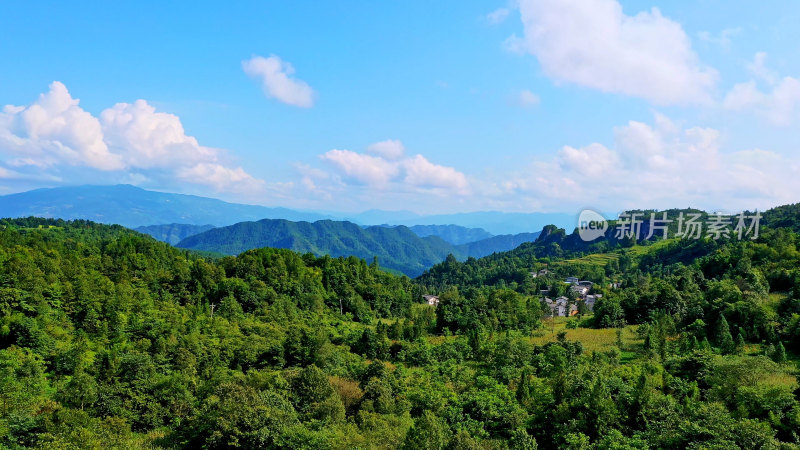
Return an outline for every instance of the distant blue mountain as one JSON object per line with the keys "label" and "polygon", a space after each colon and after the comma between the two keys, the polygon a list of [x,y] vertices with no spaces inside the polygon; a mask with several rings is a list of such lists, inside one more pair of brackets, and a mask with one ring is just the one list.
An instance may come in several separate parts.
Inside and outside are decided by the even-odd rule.
{"label": "distant blue mountain", "polygon": [[342,220],[346,220],[362,224],[386,224],[411,226],[420,225],[456,225],[468,228],[480,228],[494,235],[500,235],[515,234],[540,231],[545,225],[553,224],[568,230],[574,229],[576,225],[576,215],[561,213],[511,213],[491,211],[449,214],[424,216],[405,211],[390,211],[371,210],[358,214],[341,214],[332,212],[328,214]]}
{"label": "distant blue mountain", "polygon": [[[391,211],[371,210],[358,214],[316,212],[231,203],[216,199],[189,195],[151,191],[128,185],[100,186],[85,185],[80,186],[39,189],[0,197],[0,217],[23,217],[32,216],[68,219],[86,219],[104,223],[114,223],[133,228],[149,225],[178,224],[225,226],[245,221],[255,221],[267,218],[295,221],[348,220],[361,225],[389,224],[410,226],[431,225],[443,226],[452,225],[467,228],[480,228],[493,235],[515,234],[540,231],[545,225],[553,224],[571,231],[575,225],[575,217],[569,214],[481,212],[425,216],[406,211]],[[450,236],[445,228],[430,234],[466,244],[466,238]],[[418,227],[420,233],[425,234],[430,232]]]}
{"label": "distant blue mountain", "polygon": [[161,241],[174,245],[186,238],[209,230],[215,228],[213,225],[203,225],[181,224],[172,223],[174,224],[155,225],[143,226],[135,228],[136,231],[149,235]]}
{"label": "distant blue mountain", "polygon": [[437,236],[449,243],[455,245],[465,244],[490,238],[494,235],[481,228],[469,228],[451,224],[449,225],[414,225],[409,227],[414,233],[421,237],[433,236]]}
{"label": "distant blue mountain", "polygon": [[244,221],[258,220],[266,218],[278,218],[296,221],[314,221],[329,218],[320,214],[296,211],[284,208],[270,208],[261,206],[230,203],[215,199],[190,195],[167,193],[146,190],[129,185],[98,186],[87,185],[81,186],[40,189],[0,197],[0,217],[23,217],[32,216],[68,219],[85,219],[103,223],[118,224],[132,228],[143,226],[178,223],[182,224],[224,226]]}

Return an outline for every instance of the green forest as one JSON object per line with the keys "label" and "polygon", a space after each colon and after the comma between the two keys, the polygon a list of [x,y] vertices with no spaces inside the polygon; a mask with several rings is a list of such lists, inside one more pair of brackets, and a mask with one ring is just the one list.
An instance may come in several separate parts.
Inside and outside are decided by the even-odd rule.
{"label": "green forest", "polygon": [[314,222],[295,222],[278,219],[265,219],[255,222],[243,222],[228,226],[210,229],[201,232],[197,226],[175,224],[162,226],[141,227],[137,230],[168,242],[176,234],[184,233],[188,235],[173,244],[178,247],[193,250],[226,255],[236,255],[248,250],[263,247],[285,248],[298,252],[335,256],[355,256],[369,260],[378,256],[383,268],[400,275],[416,277],[451,253],[461,260],[468,257],[480,257],[512,249],[525,242],[534,241],[539,233],[525,233],[484,237],[457,246],[432,233],[437,231],[449,239],[464,239],[476,230],[453,226],[370,226],[364,227],[348,221],[321,220]]}
{"label": "green forest", "polygon": [[[0,448],[88,448],[485,449],[641,449],[654,448],[733,449],[800,449],[800,391],[797,377],[800,345],[800,219],[795,205],[767,212],[758,239],[607,241],[585,244],[563,230],[547,227],[537,240],[511,251],[460,262],[452,255],[414,280],[382,270],[379,258],[329,257],[263,247],[225,258],[178,248],[126,228],[78,220],[4,219],[0,228]],[[602,295],[591,314],[583,306],[573,318],[550,318],[540,295],[571,295],[562,282],[567,275],[594,282],[593,293]],[[423,301],[426,294],[439,296],[438,307]]]}

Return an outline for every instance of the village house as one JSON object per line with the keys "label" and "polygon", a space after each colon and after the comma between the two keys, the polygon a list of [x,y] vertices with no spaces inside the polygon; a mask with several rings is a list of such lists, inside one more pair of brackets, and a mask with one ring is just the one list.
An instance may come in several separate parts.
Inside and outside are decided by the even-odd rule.
{"label": "village house", "polygon": [[438,306],[439,302],[439,297],[434,295],[423,295],[423,299],[426,301],[428,305],[433,306]]}
{"label": "village house", "polygon": [[568,315],[571,316],[573,316],[577,314],[578,313],[578,309],[577,305],[573,304],[569,305]]}
{"label": "village house", "polygon": [[578,285],[572,285],[570,289],[574,293],[579,297],[583,297],[589,292],[590,288],[586,286]]}
{"label": "village house", "polygon": [[573,284],[577,284],[579,280],[577,277],[567,277],[565,281],[565,283]]}
{"label": "village house", "polygon": [[595,304],[597,299],[602,298],[602,294],[594,294],[592,295],[587,295],[585,298],[584,303],[586,307],[588,310],[593,312]]}

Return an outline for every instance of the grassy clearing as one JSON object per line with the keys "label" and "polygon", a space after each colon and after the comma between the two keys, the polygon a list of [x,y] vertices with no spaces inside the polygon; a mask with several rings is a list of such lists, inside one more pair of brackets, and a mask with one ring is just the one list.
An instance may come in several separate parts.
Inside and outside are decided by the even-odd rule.
{"label": "grassy clearing", "polygon": [[[531,342],[536,345],[542,345],[548,342],[556,341],[557,335],[560,331],[566,331],[568,340],[579,341],[583,344],[584,351],[588,352],[597,351],[606,351],[616,346],[616,329],[599,329],[583,328],[567,329],[566,325],[569,320],[577,320],[573,318],[555,317],[557,318],[544,320],[544,328],[538,331],[535,336],[531,337]],[[639,339],[636,333],[637,326],[631,325],[625,327],[622,333],[623,349],[628,350],[635,348],[643,343],[642,339]]]}
{"label": "grassy clearing", "polygon": [[791,294],[787,292],[773,292],[769,294],[769,298],[763,304],[772,311],[777,313],[777,308],[784,299],[788,298]]}
{"label": "grassy clearing", "polygon": [[[605,267],[608,263],[619,259],[622,254],[623,250],[615,250],[614,252],[604,253],[597,253],[584,256],[579,258],[568,259],[552,263],[556,265],[566,264],[577,265],[586,265],[600,267]],[[665,240],[659,240],[650,245],[637,245],[625,250],[632,258],[637,258],[666,246],[675,241],[677,239],[669,239]]]}
{"label": "grassy clearing", "polygon": [[[616,329],[602,329],[582,328],[566,329],[567,321],[578,320],[574,318],[557,317],[543,320],[544,327],[535,331],[528,339],[533,345],[543,345],[557,340],[557,334],[562,331],[566,331],[568,340],[582,342],[585,353],[596,351],[600,352],[607,351],[616,346]],[[626,362],[634,359],[636,355],[634,350],[641,346],[643,342],[636,334],[637,325],[630,325],[625,327],[622,334],[623,346],[621,357],[622,361]],[[425,339],[431,344],[436,345],[456,339],[456,336],[429,336]]]}
{"label": "grassy clearing", "polygon": [[610,262],[619,259],[620,253],[599,253],[589,255],[579,258],[571,259],[560,261],[556,264],[588,265],[591,266],[605,267]]}

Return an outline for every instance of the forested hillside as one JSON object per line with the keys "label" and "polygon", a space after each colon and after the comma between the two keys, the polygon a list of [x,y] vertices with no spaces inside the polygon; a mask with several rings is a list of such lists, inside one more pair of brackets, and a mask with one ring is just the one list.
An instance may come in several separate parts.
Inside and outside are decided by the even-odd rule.
{"label": "forested hillside", "polygon": [[[176,245],[183,248],[234,255],[250,249],[265,247],[285,248],[300,252],[309,252],[319,256],[328,254],[335,257],[351,255],[369,260],[377,257],[381,266],[413,277],[419,275],[426,269],[444,260],[447,255],[452,254],[461,259],[471,256],[483,256],[496,252],[509,250],[526,241],[535,239],[538,233],[496,236],[476,242],[455,246],[432,234],[422,237],[407,227],[403,226],[392,227],[382,226],[362,227],[350,222],[340,221],[295,222],[265,219],[255,222],[244,222],[226,227],[217,228],[185,238]],[[430,228],[430,232],[442,230]]]}
{"label": "forested hillside", "polygon": [[[797,448],[800,425],[796,355],[800,327],[799,236],[786,229],[766,230],[756,242],[669,242],[569,260],[548,256],[513,257],[498,254],[486,260],[505,262],[500,270],[480,260],[463,264],[452,259],[417,282],[387,273],[361,259],[305,256],[288,250],[260,249],[212,261],[124,228],[91,223],[27,219],[0,222],[0,445],[11,448],[361,448],[508,449],[565,448]],[[605,293],[594,314],[568,319],[566,331],[555,334],[539,303],[538,287],[561,281],[562,274],[585,269],[622,283],[621,289],[594,288]],[[595,342],[607,326],[619,327],[616,340]],[[438,307],[422,303],[425,293],[439,293]],[[546,264],[551,273],[533,279],[529,272]],[[526,279],[512,279],[524,270]]]}
{"label": "forested hillside", "polygon": [[384,227],[378,226],[363,228],[350,222],[320,221],[312,223],[265,219],[257,222],[243,222],[231,226],[213,229],[187,238],[178,243],[178,247],[234,255],[250,249],[265,247],[285,248],[304,253],[309,252],[317,255],[352,256],[372,260],[375,256],[383,267],[414,276],[420,274],[426,268],[444,259],[452,250],[452,246],[435,236],[421,238],[406,227]]}

